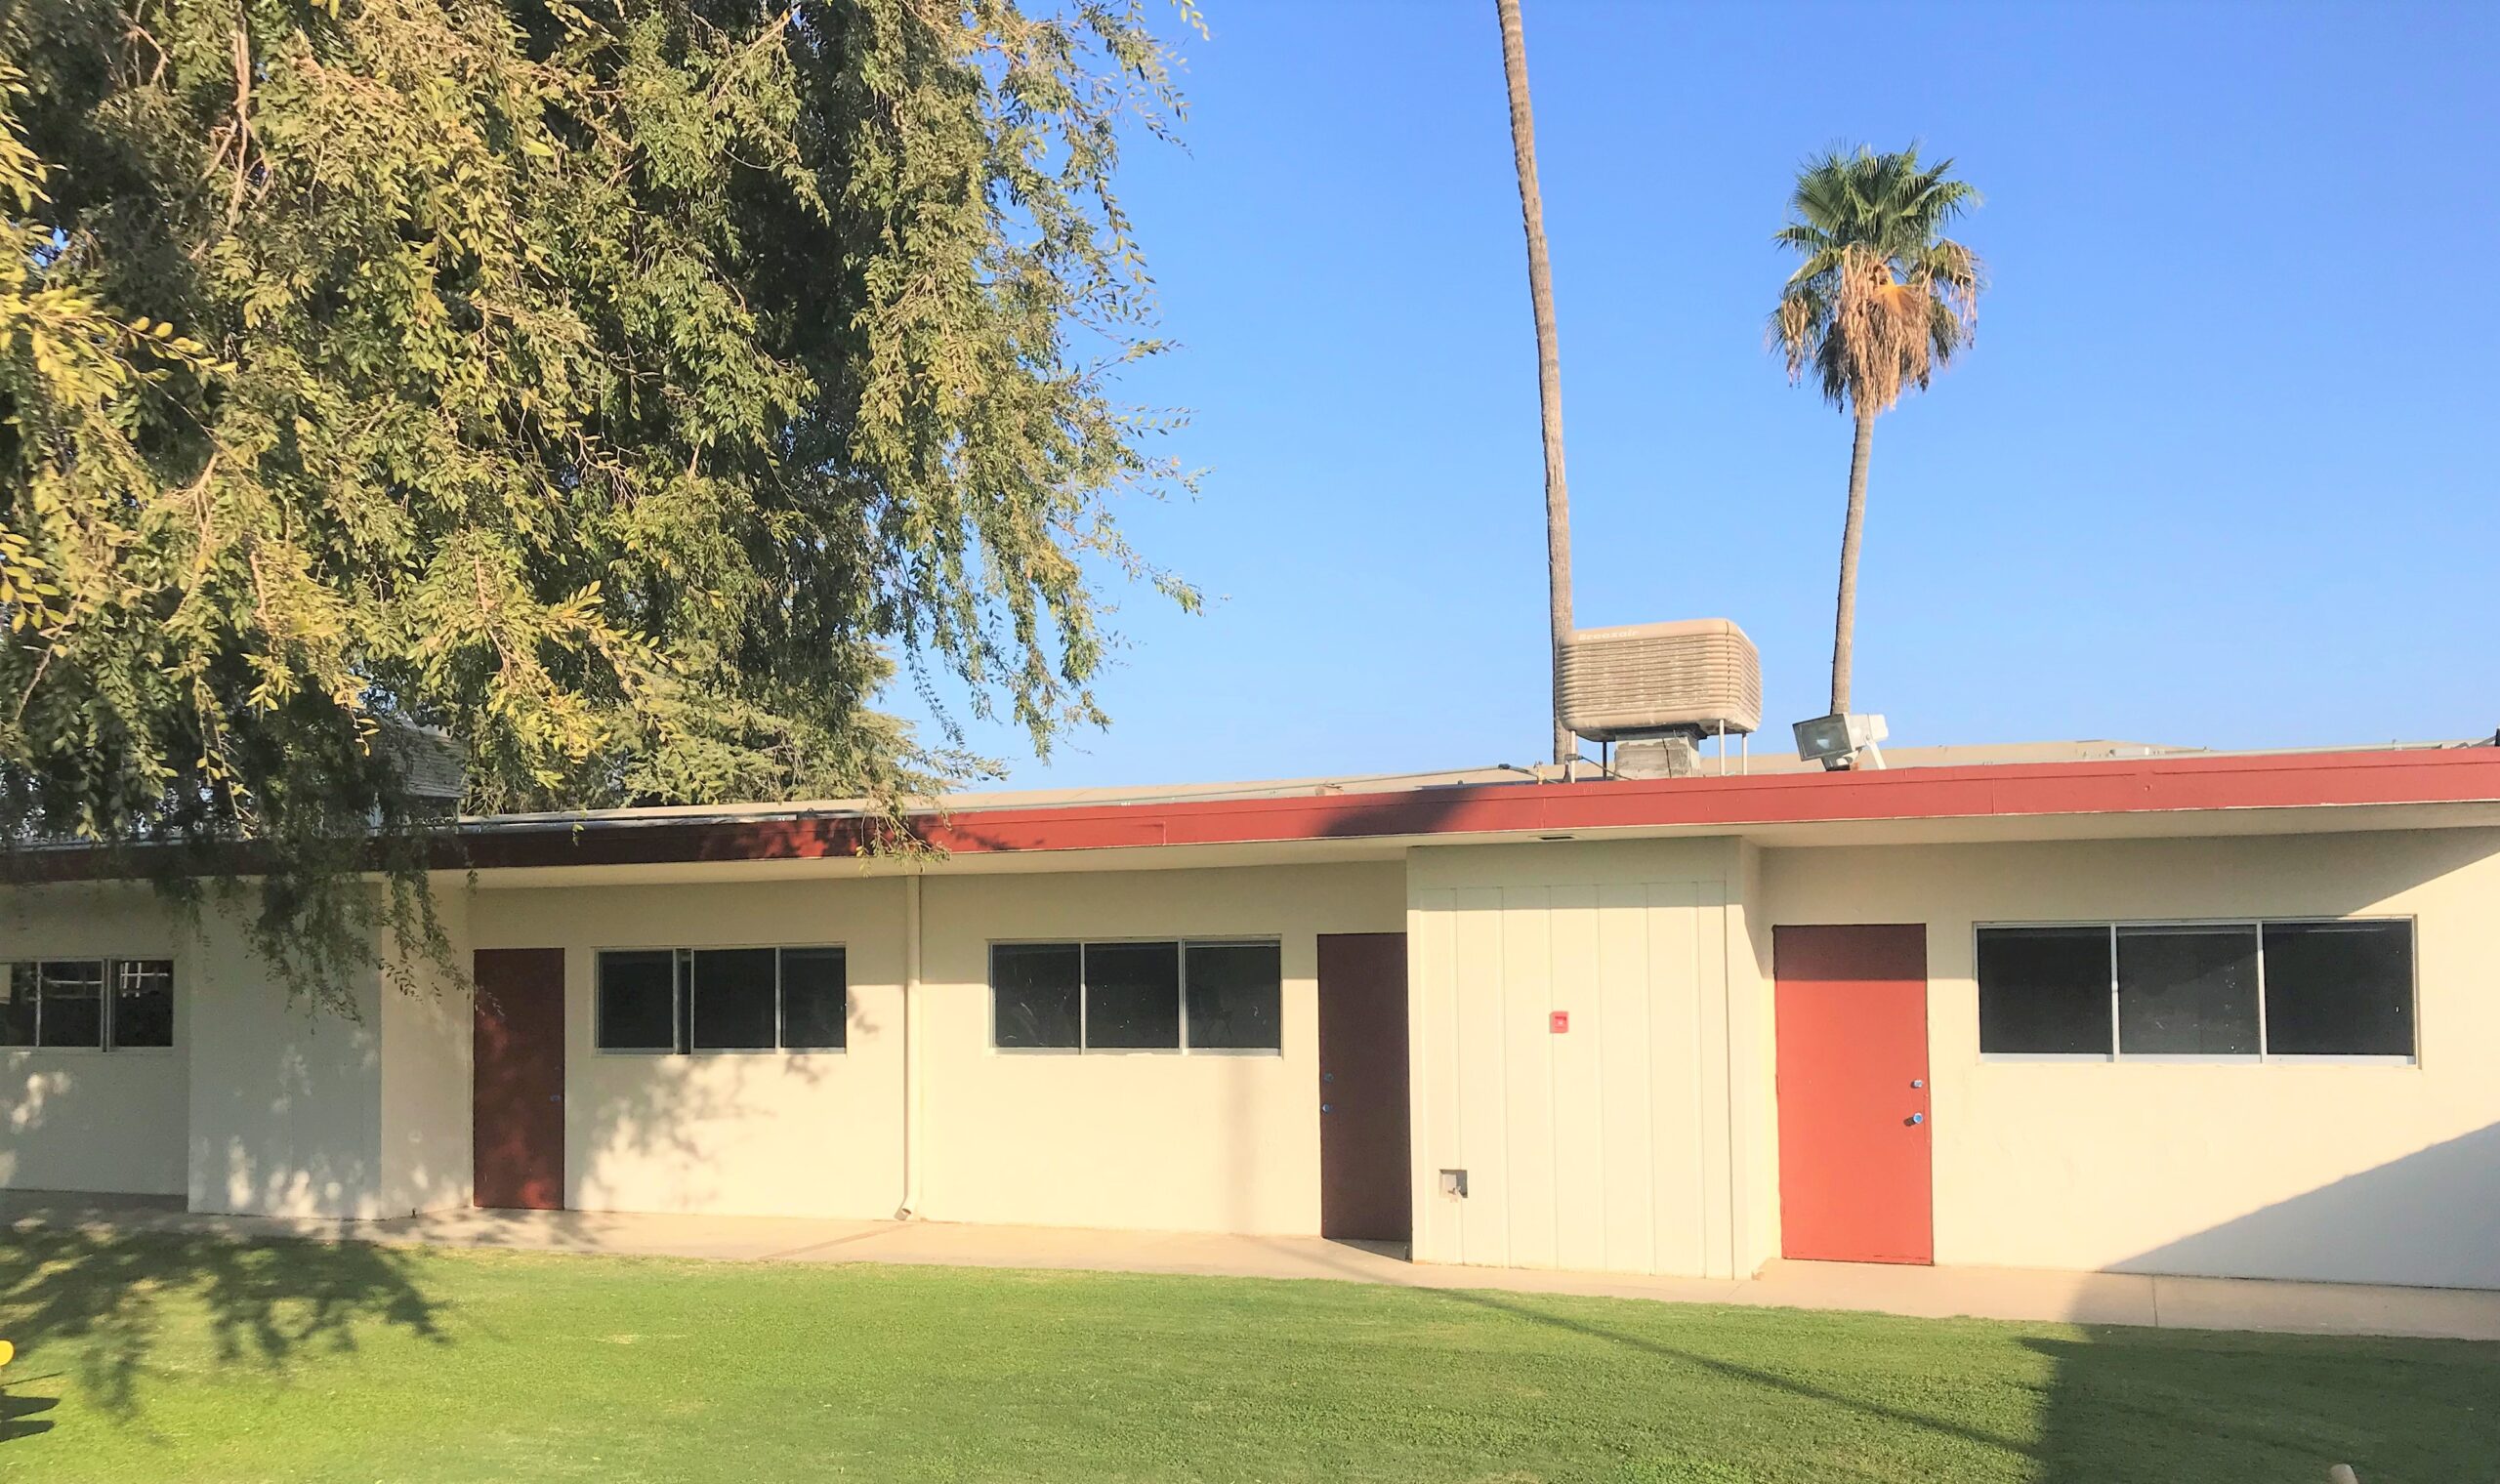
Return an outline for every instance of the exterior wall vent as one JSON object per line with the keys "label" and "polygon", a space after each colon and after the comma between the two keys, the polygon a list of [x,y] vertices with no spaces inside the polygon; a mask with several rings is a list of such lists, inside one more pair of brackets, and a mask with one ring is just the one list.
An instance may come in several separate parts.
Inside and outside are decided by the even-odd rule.
{"label": "exterior wall vent", "polygon": [[1730,620],[1709,619],[1574,631],[1563,643],[1558,680],[1560,707],[1566,728],[1596,742],[1678,735],[1750,734],[1761,725],[1762,698],[1759,654],[1749,638]]}

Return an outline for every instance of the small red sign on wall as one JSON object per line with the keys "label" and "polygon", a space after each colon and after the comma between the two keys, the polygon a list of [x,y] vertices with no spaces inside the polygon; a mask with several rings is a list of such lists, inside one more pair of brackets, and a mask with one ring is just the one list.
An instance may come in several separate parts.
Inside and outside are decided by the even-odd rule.
{"label": "small red sign on wall", "polygon": [[1564,1010],[1557,1010],[1550,1013],[1550,1031],[1554,1034],[1563,1034],[1569,1031],[1569,1012]]}

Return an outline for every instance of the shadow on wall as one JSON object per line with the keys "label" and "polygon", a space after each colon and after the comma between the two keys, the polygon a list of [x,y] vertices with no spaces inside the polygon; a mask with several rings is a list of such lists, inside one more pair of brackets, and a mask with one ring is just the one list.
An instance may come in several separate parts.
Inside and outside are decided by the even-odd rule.
{"label": "shadow on wall", "polygon": [[[2042,1419],[2043,1484],[2145,1478],[2322,1478],[2327,1464],[2350,1463],[2365,1484],[2489,1478],[2500,1450],[2500,1346],[2460,1341],[2399,1341],[2118,1330],[2129,1340],[2122,1361],[2108,1341],[2032,1339],[2024,1342],[2055,1365]],[[2117,1271],[2461,1288],[2500,1288],[2500,1127],[2491,1125],[2111,1264]],[[2213,1449],[2211,1464],[2180,1452],[2183,1433]]]}
{"label": "shadow on wall", "polygon": [[[605,1055],[588,1051],[587,1076],[568,1077],[579,1097],[567,1105],[567,1160],[579,1159],[566,1173],[567,1199],[595,1197],[603,1210],[652,1211],[738,1210],[758,1214],[822,1214],[775,1209],[770,1198],[844,1160],[878,1156],[884,1144],[835,1137],[835,1131],[809,1117],[807,1102],[841,1072],[852,1053],[700,1053],[689,1055]],[[804,1140],[811,1165],[806,1171],[784,1163],[778,1179],[758,1173],[771,1158],[756,1145],[759,1130]],[[882,1029],[854,1000],[847,1016],[847,1039],[856,1046]],[[902,1199],[897,1178],[890,1201]]]}
{"label": "shadow on wall", "polygon": [[[16,1370],[73,1371],[94,1404],[122,1419],[138,1414],[151,1371],[150,1359],[175,1296],[196,1296],[219,1363],[283,1373],[300,1355],[333,1357],[355,1350],[359,1331],[386,1324],[445,1344],[433,1302],[417,1285],[408,1254],[362,1242],[271,1241],[243,1244],[208,1236],[162,1233],[120,1234],[24,1223],[0,1234],[0,1328],[22,1351]],[[51,1398],[24,1394],[40,1375],[15,1377],[0,1423],[0,1441],[52,1429]]]}
{"label": "shadow on wall", "polygon": [[2500,1289],[2500,1124],[2439,1143],[2112,1264],[2116,1271],[2177,1275],[2216,1275],[2447,1288]]}

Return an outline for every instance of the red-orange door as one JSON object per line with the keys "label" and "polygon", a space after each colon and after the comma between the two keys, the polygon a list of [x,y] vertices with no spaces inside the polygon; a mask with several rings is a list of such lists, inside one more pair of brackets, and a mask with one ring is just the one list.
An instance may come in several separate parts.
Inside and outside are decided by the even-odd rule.
{"label": "red-orange door", "polygon": [[1782,1253],[1792,1258],[1925,1264],[1933,1261],[1932,1173],[1926,1011],[1927,986],[1925,929],[1921,925],[1775,927],[1774,956]]}
{"label": "red-orange door", "polygon": [[563,1205],[564,1086],[563,956],[562,949],[480,950],[475,954],[476,1002],[474,1031],[473,1135],[475,1205],[486,1208],[555,1210]]}

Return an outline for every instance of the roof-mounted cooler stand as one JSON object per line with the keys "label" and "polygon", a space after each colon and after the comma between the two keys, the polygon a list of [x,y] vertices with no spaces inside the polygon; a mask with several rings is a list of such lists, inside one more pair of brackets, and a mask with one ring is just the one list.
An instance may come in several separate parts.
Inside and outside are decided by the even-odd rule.
{"label": "roof-mounted cooler stand", "polygon": [[1731,733],[1743,739],[1759,727],[1761,717],[1760,663],[1754,644],[1737,625],[1722,618],[1574,631],[1563,641],[1557,680],[1560,709],[1565,727],[1583,738],[1614,745],[1609,773],[1625,777],[1689,776],[1699,772],[1699,743],[1715,734],[1722,742],[1722,771],[1726,738]]}

